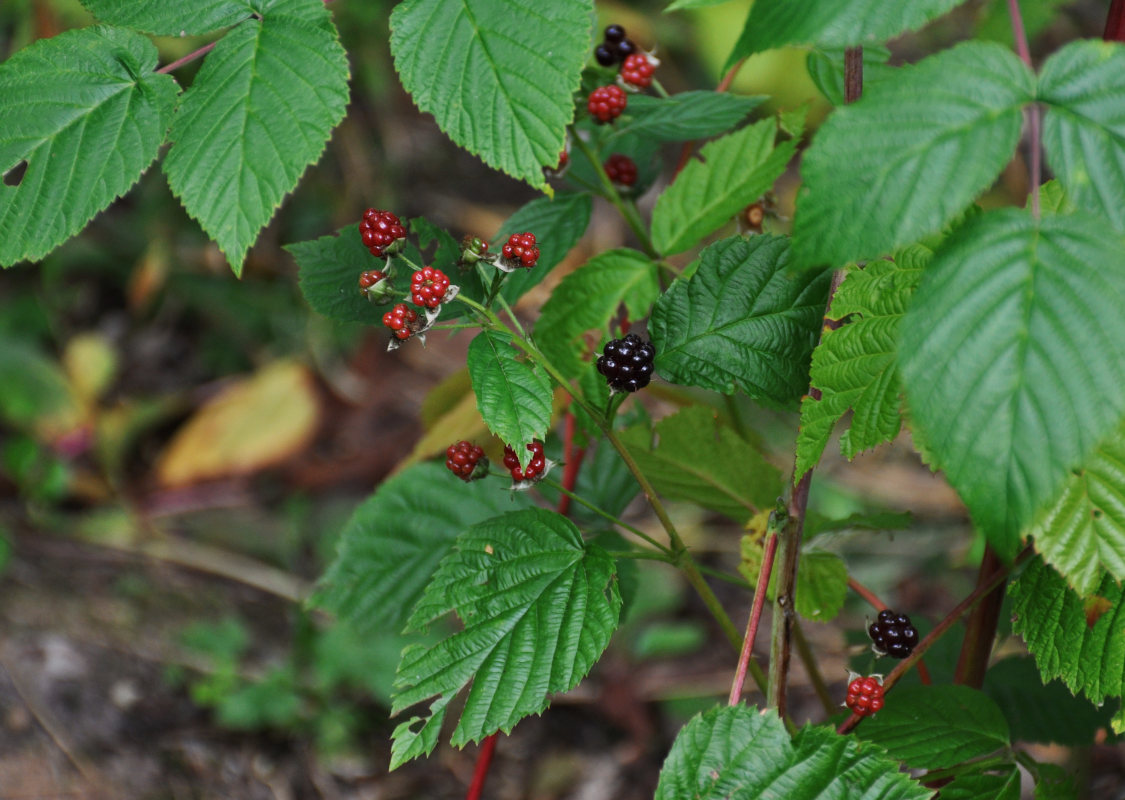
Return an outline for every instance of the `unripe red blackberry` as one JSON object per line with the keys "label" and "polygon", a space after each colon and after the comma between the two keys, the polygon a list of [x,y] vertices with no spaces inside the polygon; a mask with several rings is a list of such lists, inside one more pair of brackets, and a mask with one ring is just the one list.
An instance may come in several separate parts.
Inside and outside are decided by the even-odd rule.
{"label": "unripe red blackberry", "polygon": [[907,615],[897,613],[888,608],[879,612],[877,620],[869,626],[868,631],[873,641],[876,652],[900,659],[907,658],[913,651],[918,642],[918,633]]}
{"label": "unripe red blackberry", "polygon": [[446,464],[447,468],[463,480],[467,482],[484,477],[488,471],[488,460],[485,456],[482,448],[467,441],[460,441],[448,447],[446,453],[447,457]]}
{"label": "unripe red blackberry", "polygon": [[513,448],[506,444],[503,462],[515,482],[535,480],[542,475],[546,465],[542,442],[535,441],[527,445],[527,449],[533,453],[532,457],[525,470],[520,468],[519,460]]}
{"label": "unripe red blackberry", "polygon": [[397,240],[405,238],[406,232],[398,217],[391,212],[369,208],[365,212],[359,225],[359,229],[363,243],[375,257],[383,257],[387,251]]}
{"label": "unripe red blackberry", "polygon": [[540,253],[534,234],[528,232],[512,234],[502,248],[502,257],[511,262],[512,266],[531,268],[537,263]]}
{"label": "unripe red blackberry", "polygon": [[645,53],[634,53],[625,58],[620,71],[621,78],[627,83],[638,88],[645,88],[651,86],[656,65]]}
{"label": "unripe red blackberry", "polygon": [[428,266],[413,273],[411,288],[413,302],[417,305],[431,309],[439,308],[450,286],[450,279],[439,269]]}
{"label": "unripe red blackberry", "polygon": [[627,97],[625,91],[616,85],[608,85],[593,90],[588,97],[587,107],[590,114],[600,123],[608,123],[622,114],[627,104]]}
{"label": "unripe red blackberry", "polygon": [[620,154],[612,154],[603,165],[605,171],[611,182],[622,186],[631,187],[636,184],[638,176],[637,164],[628,156]]}
{"label": "unripe red blackberry", "polygon": [[871,716],[878,712],[884,706],[884,690],[882,684],[874,677],[858,677],[849,684],[845,701],[845,706],[858,716]]}
{"label": "unripe red blackberry", "polygon": [[634,392],[648,385],[653,371],[653,362],[655,351],[652,345],[634,334],[629,334],[623,338],[612,340],[605,345],[602,355],[597,359],[596,366],[598,372],[605,376],[610,387],[616,391]]}
{"label": "unripe red blackberry", "polygon": [[399,303],[383,316],[383,324],[390,329],[395,337],[400,340],[406,340],[415,334],[414,326],[418,319],[418,314],[403,303]]}

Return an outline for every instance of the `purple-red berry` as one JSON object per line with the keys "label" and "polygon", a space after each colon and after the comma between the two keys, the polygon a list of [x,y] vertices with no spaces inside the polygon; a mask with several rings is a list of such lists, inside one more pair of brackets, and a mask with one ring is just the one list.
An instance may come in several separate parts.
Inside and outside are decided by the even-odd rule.
{"label": "purple-red berry", "polygon": [[488,460],[485,456],[482,448],[467,441],[463,440],[448,447],[446,451],[446,465],[449,470],[466,482],[482,477],[487,474]]}
{"label": "purple-red berry", "polygon": [[505,466],[509,471],[514,481],[518,482],[534,480],[541,476],[546,465],[542,442],[535,441],[527,445],[527,449],[533,453],[532,457],[525,470],[520,468],[519,460],[513,448],[506,444],[503,462]]}
{"label": "purple-red berry", "polygon": [[593,90],[588,97],[587,107],[590,114],[600,123],[608,123],[622,114],[627,106],[627,96],[624,90],[616,85],[608,85]]}
{"label": "purple-red berry", "polygon": [[612,154],[603,165],[605,171],[611,182],[630,188],[636,184],[638,177],[638,171],[636,163],[628,156],[620,154]]}
{"label": "purple-red berry", "polygon": [[526,232],[511,235],[503,246],[501,251],[504,258],[514,263],[514,265],[529,268],[535,266],[538,260],[540,253],[534,234]]}
{"label": "purple-red berry", "polygon": [[599,373],[606,377],[609,387],[616,391],[634,392],[648,385],[653,372],[655,351],[651,343],[646,342],[634,334],[629,334],[623,338],[612,340],[605,345],[603,353],[596,361],[596,367]]}
{"label": "purple-red berry", "polygon": [[845,701],[845,706],[855,714],[859,716],[871,716],[878,712],[884,706],[884,689],[880,682],[873,677],[860,677],[855,679],[849,684]]}
{"label": "purple-red berry", "polygon": [[430,309],[435,309],[440,306],[448,291],[450,284],[450,279],[439,269],[428,266],[413,273],[411,288],[412,299],[415,304]]}
{"label": "purple-red berry", "polygon": [[907,615],[897,613],[889,609],[885,609],[879,612],[876,621],[869,626],[868,631],[872,639],[876,652],[900,659],[907,658],[913,651],[919,640],[918,633]]}
{"label": "purple-red berry", "polygon": [[400,340],[405,340],[414,335],[414,324],[419,320],[416,312],[403,303],[399,303],[383,316],[383,324],[391,330],[394,336]]}
{"label": "purple-red berry", "polygon": [[620,73],[623,80],[630,85],[640,88],[645,88],[651,85],[656,66],[648,56],[642,53],[634,53],[625,58]]}
{"label": "purple-red berry", "polygon": [[398,217],[390,211],[385,211],[369,208],[365,212],[359,225],[359,229],[363,243],[375,257],[383,257],[387,248],[391,246],[396,240],[405,238],[406,232]]}

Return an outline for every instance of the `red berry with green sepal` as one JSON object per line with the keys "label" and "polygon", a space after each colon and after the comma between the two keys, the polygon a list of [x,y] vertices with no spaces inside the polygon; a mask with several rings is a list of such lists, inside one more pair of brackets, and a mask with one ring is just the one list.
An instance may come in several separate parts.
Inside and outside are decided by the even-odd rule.
{"label": "red berry with green sepal", "polygon": [[588,97],[587,107],[590,114],[600,123],[607,123],[615,119],[623,113],[627,104],[627,96],[624,90],[615,84],[594,89]]}
{"label": "red berry with green sepal", "polygon": [[884,705],[884,689],[880,681],[874,677],[858,677],[849,684],[845,701],[845,706],[855,714],[859,716],[871,716],[877,713]]}
{"label": "red berry with green sepal", "polygon": [[446,465],[449,470],[466,482],[478,479],[487,475],[488,469],[488,460],[485,456],[482,448],[464,440],[448,447],[446,453]]}
{"label": "red berry with green sepal", "polygon": [[506,445],[503,463],[510,473],[514,481],[518,482],[535,480],[543,474],[546,464],[542,442],[535,441],[527,445],[527,449],[533,453],[532,457],[525,470],[520,468],[519,460],[513,448]]}
{"label": "red berry with green sepal", "polygon": [[415,324],[418,320],[418,314],[404,303],[399,303],[383,316],[383,324],[390,329],[395,337],[400,340],[406,340],[415,334]]}
{"label": "red berry with green sepal", "polygon": [[375,257],[383,257],[388,249],[399,240],[405,238],[406,232],[398,217],[390,211],[385,211],[369,208],[365,212],[359,226],[359,230],[364,244]]}
{"label": "red berry with green sepal", "polygon": [[502,248],[502,256],[516,266],[531,268],[537,263],[540,253],[534,234],[527,232],[511,235]]}
{"label": "red berry with green sepal", "polygon": [[646,53],[633,53],[625,58],[620,73],[622,80],[629,85],[639,88],[646,88],[652,84],[656,64]]}
{"label": "red berry with green sepal", "polygon": [[411,288],[412,299],[415,304],[430,309],[435,309],[440,306],[448,291],[450,284],[450,279],[439,269],[428,266],[413,273]]}

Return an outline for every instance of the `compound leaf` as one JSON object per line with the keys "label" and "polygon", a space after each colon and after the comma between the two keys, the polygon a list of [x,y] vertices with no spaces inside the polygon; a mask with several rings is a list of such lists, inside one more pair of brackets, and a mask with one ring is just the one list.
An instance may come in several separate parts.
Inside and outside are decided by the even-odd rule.
{"label": "compound leaf", "polygon": [[539,188],[547,184],[541,167],[555,165],[564,146],[565,129],[574,117],[573,92],[579,88],[581,72],[588,56],[593,5],[591,0],[543,3],[532,0],[405,0],[392,12],[390,46],[402,84],[422,111],[433,115],[445,134],[493,167]]}
{"label": "compound leaf", "polygon": [[453,478],[441,463],[418,464],[385,481],[377,491],[357,508],[341,534],[336,557],[321,580],[309,603],[331,612],[366,630],[375,626],[399,629],[456,536],[470,525],[516,507],[531,505],[526,495],[499,491],[487,481],[465,482]]}
{"label": "compound leaf", "polygon": [[106,23],[130,28],[152,34],[167,36],[190,36],[204,34],[217,29],[230,26],[248,18],[256,11],[255,4],[244,0],[193,0],[189,3],[165,2],[139,2],[135,0],[81,0],[82,4],[98,19]]}
{"label": "compound leaf", "polygon": [[[720,424],[712,410],[701,406],[691,406],[656,423],[655,432],[659,441],[654,445],[648,428],[633,428],[621,435],[626,446],[658,491],[671,499],[689,500],[744,523],[760,509],[772,507],[781,489],[781,474],[754,448],[730,429]],[[701,446],[706,448],[707,458],[697,457]]]}
{"label": "compound leaf", "polygon": [[220,246],[236,274],[240,275],[246,251],[307,167],[319,158],[333,128],[343,117],[348,96],[348,63],[338,38],[322,6],[320,24],[304,16],[276,11],[259,20],[247,20],[225,36],[207,57],[191,88],[186,92],[170,134],[174,144],[163,163],[169,184],[188,212]]}
{"label": "compound leaf", "polygon": [[901,685],[887,696],[885,707],[858,730],[859,737],[878,744],[911,768],[928,769],[941,769],[990,754],[1010,745],[1009,725],[999,707],[983,692],[966,686],[944,685]]}
{"label": "compound leaf", "polygon": [[900,330],[899,362],[915,438],[934,466],[943,470],[994,547],[1007,558],[1013,557],[1025,527],[1042,507],[1055,499],[1069,471],[1080,466],[1100,440],[1114,428],[1125,409],[1125,318],[1119,312],[1125,301],[1125,263],[1120,242],[1096,223],[1071,216],[1047,216],[1037,221],[1021,210],[1007,209],[983,213],[956,231],[939,250],[924,275]]}
{"label": "compound leaf", "polygon": [[699,267],[689,280],[678,279],[655,303],[649,325],[656,352],[656,372],[669,381],[731,394],[738,388],[753,397],[783,404],[794,402],[807,389],[809,361],[821,324],[830,276],[827,272],[790,273],[789,239],[768,234],[750,238],[735,236],[712,244],[702,252]]}
{"label": "compound leaf", "polygon": [[755,53],[789,44],[815,44],[827,47],[844,47],[860,45],[880,44],[902,32],[916,29],[947,12],[965,0],[916,0],[888,5],[878,0],[756,0],[745,23],[744,29],[727,62],[727,67],[739,60]]}
{"label": "compound leaf", "polygon": [[921,800],[934,794],[899,772],[899,765],[878,748],[824,728],[805,728],[792,740],[775,712],[738,705],[713,709],[693,718],[681,729],[662,768],[654,800],[752,800],[774,796],[805,800]]}
{"label": "compound leaf", "polygon": [[[156,156],[173,117],[178,88],[171,76],[154,74],[158,51],[147,38],[131,32],[107,27],[95,27],[71,31],[31,44],[0,65],[0,173],[6,178],[0,184],[0,265],[9,266],[25,259],[38,259],[79,231],[98,213],[130,188]],[[14,171],[26,166],[22,176]]]}
{"label": "compound leaf", "polygon": [[408,624],[415,629],[452,610],[464,626],[431,647],[406,650],[397,672],[393,714],[436,695],[438,707],[471,682],[460,720],[451,737],[457,747],[500,730],[509,732],[519,719],[547,708],[549,694],[573,689],[601,655],[617,625],[621,604],[614,560],[598,546],[584,543],[577,528],[562,515],[537,508],[505,514],[476,524],[458,537],[455,548],[444,558]]}
{"label": "compound leaf", "polygon": [[767,96],[741,96],[723,92],[697,90],[677,93],[667,98],[654,97],[646,95],[633,95],[629,97],[626,116],[615,126],[614,139],[630,135],[658,141],[681,141],[704,138],[726,132],[738,124],[755,108],[766,100]]}
{"label": "compound leaf", "polygon": [[549,272],[563,260],[584,234],[589,223],[592,211],[592,198],[586,193],[561,193],[552,198],[536,198],[520,208],[506,220],[493,238],[493,250],[499,250],[510,235],[529,231],[536,236],[540,257],[533,268],[518,270],[508,276],[503,285],[502,294],[509,303],[514,303],[524,294],[543,280]]}
{"label": "compound leaf", "polygon": [[802,401],[794,479],[798,480],[817,463],[836,423],[849,409],[855,410],[850,425],[841,440],[841,450],[849,460],[862,451],[893,439],[900,429],[899,399],[901,384],[896,363],[898,330],[908,303],[920,279],[929,251],[918,246],[895,261],[873,260],[862,270],[851,270],[833,298],[830,317],[837,320],[855,317],[838,329],[825,329],[812,357],[810,383],[822,393],[819,399],[807,394]]}
{"label": "compound leaf", "polygon": [[552,409],[552,391],[550,382],[541,369],[521,359],[509,334],[486,330],[476,336],[469,346],[467,364],[480,413],[490,430],[504,442],[512,447],[520,458],[521,467],[525,468],[532,455],[525,447],[534,440],[543,438],[550,424]]}
{"label": "compound leaf", "polygon": [[818,132],[802,163],[803,188],[798,199],[794,233],[794,255],[798,266],[838,265],[882,255],[937,231],[986,189],[1011,157],[1022,126],[1022,106],[1033,99],[1034,78],[1029,69],[1009,50],[997,44],[969,42],[932,56],[868,87],[859,101],[836,110]]}
{"label": "compound leaf", "polygon": [[542,351],[569,377],[577,376],[582,368],[582,356],[586,349],[581,337],[590,329],[604,327],[623,302],[633,320],[643,318],[660,292],[655,264],[641,253],[627,249],[618,249],[601,253],[564,278],[543,306],[534,331],[535,341]]}
{"label": "compound leaf", "polygon": [[777,129],[776,120],[767,119],[705,145],[701,152],[701,160],[692,160],[658,199],[653,212],[652,233],[654,246],[662,253],[671,254],[689,249],[733,217],[740,210],[763,195],[785,169],[796,148],[796,137],[774,146]]}
{"label": "compound leaf", "polygon": [[1070,199],[1080,207],[1103,215],[1120,231],[1125,231],[1125,113],[1122,102],[1125,97],[1125,46],[1115,42],[1085,40],[1071,43],[1054,53],[1043,66],[1039,82],[1039,99],[1049,106],[1043,124],[1043,142],[1050,165],[1066,188]]}
{"label": "compound leaf", "polygon": [[1122,587],[1110,577],[1104,577],[1096,592],[1100,607],[1096,614],[1066,583],[1058,573],[1037,556],[1007,589],[1012,602],[1013,631],[1022,636],[1035,661],[1044,682],[1059,678],[1075,695],[1080,691],[1096,704],[1100,704],[1108,697],[1121,697],[1125,687],[1125,605],[1122,601]]}

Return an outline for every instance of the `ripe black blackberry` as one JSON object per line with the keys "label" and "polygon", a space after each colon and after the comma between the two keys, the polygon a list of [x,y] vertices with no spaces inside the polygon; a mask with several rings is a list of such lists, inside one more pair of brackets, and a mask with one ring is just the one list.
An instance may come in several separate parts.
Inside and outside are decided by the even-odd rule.
{"label": "ripe black blackberry", "polygon": [[605,345],[602,355],[597,359],[596,366],[599,373],[606,377],[609,385],[615,391],[634,392],[648,385],[653,371],[653,362],[655,351],[652,345],[634,334],[629,334],[623,338],[612,340]]}
{"label": "ripe black blackberry", "polygon": [[879,612],[877,620],[869,626],[868,631],[873,641],[876,652],[900,659],[907,658],[913,651],[918,642],[918,633],[907,615],[896,613],[888,608]]}

